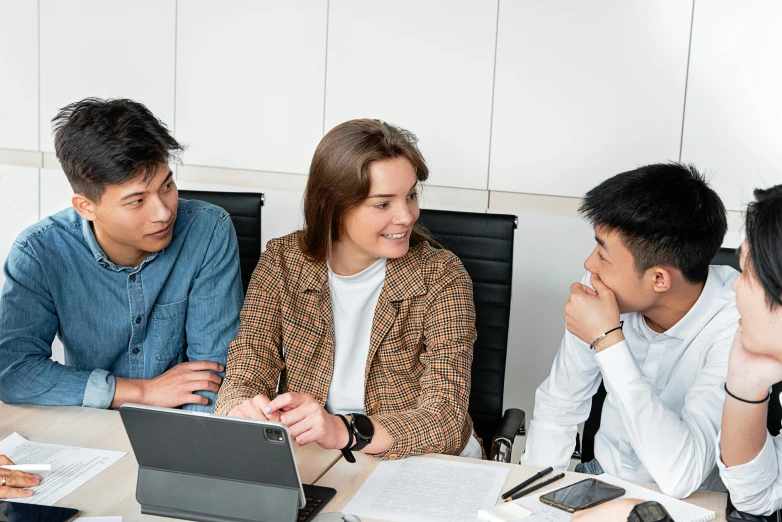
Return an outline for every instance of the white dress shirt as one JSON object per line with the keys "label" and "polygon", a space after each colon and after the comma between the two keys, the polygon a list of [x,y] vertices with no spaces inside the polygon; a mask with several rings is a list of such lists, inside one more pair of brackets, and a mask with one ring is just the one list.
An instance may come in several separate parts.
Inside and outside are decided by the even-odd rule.
{"label": "white dress shirt", "polygon": [[[701,295],[689,312],[665,333],[656,333],[648,327],[642,313],[622,314],[624,340],[598,353],[566,330],[549,376],[536,391],[534,413],[522,462],[564,469],[569,465],[578,425],[588,418],[593,397],[603,379],[608,394],[602,411],[601,426],[595,437],[595,456],[605,472],[629,480],[656,482],[663,493],[682,499],[702,486],[716,488],[721,486],[715,466],[715,450],[725,394],[722,386],[726,379],[729,352],[739,319],[732,284],[738,273],[730,267],[712,266]],[[589,284],[588,272],[582,283]]]}
{"label": "white dress shirt", "polygon": [[[717,462],[722,479],[730,494],[732,503],[738,510],[753,514],[769,514],[782,508],[782,435],[778,434],[774,436],[768,433],[763,450],[751,461],[742,465],[727,468],[722,461],[719,445],[717,443]],[[782,396],[777,398],[782,402]]]}

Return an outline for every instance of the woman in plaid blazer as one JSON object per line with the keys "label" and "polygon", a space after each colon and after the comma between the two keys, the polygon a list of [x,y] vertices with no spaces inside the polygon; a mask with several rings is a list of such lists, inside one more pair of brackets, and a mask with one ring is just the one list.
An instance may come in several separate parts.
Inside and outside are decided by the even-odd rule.
{"label": "woman in plaid blazer", "polygon": [[[415,225],[419,212],[417,198],[418,185],[428,178],[428,169],[411,133],[382,122],[367,119],[347,121],[331,130],[320,142],[312,161],[304,199],[305,229],[269,242],[253,274],[241,314],[239,336],[230,344],[226,373],[216,404],[216,413],[284,422],[299,445],[314,442],[327,449],[356,448],[352,417],[336,405],[335,390],[355,397],[364,410],[351,412],[368,416],[375,433],[362,452],[390,459],[431,452],[479,457],[482,453],[467,412],[473,347],[476,337],[472,282],[458,258],[448,250],[431,247],[428,235]],[[333,310],[351,309],[350,295],[335,293],[336,282],[373,271],[376,294],[363,309],[353,311],[368,320],[349,322]],[[357,371],[345,376],[344,369],[352,362]]]}

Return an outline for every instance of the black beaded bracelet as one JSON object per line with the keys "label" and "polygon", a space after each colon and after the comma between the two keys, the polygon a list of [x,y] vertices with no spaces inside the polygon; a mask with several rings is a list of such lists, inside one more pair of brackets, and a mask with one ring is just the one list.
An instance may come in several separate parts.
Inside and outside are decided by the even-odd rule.
{"label": "black beaded bracelet", "polygon": [[770,400],[771,394],[770,390],[768,394],[764,399],[754,401],[750,400],[744,399],[735,395],[729,391],[727,387],[727,383],[725,383],[724,388],[727,394],[731,397],[741,402],[752,404],[761,404],[766,402]]}

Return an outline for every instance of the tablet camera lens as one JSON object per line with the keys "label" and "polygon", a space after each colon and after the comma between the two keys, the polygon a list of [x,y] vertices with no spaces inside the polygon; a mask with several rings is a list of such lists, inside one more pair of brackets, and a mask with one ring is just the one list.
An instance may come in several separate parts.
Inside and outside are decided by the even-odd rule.
{"label": "tablet camera lens", "polygon": [[284,442],[284,437],[282,431],[278,429],[272,428],[265,428],[265,435],[266,439],[272,442]]}

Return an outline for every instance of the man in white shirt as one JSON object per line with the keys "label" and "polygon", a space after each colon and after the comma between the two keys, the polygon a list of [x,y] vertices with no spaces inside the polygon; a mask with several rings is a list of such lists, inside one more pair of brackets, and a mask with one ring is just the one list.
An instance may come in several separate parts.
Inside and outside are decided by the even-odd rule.
{"label": "man in white shirt", "polygon": [[702,486],[716,488],[721,485],[715,469],[715,446],[723,405],[728,356],[739,318],[731,285],[739,273],[728,267],[709,266],[727,231],[726,211],[719,197],[693,167],[673,163],[651,165],[614,176],[588,192],[579,211],[594,227],[597,246],[584,264],[588,272],[581,283],[573,283],[565,311],[567,329],[548,378],[538,387],[523,463],[566,469],[574,448],[578,424],[589,417],[591,400],[603,380],[607,391],[599,430],[595,437],[595,460],[577,466],[577,471],[598,474],[604,472],[627,479],[656,482],[664,494],[683,498]]}

